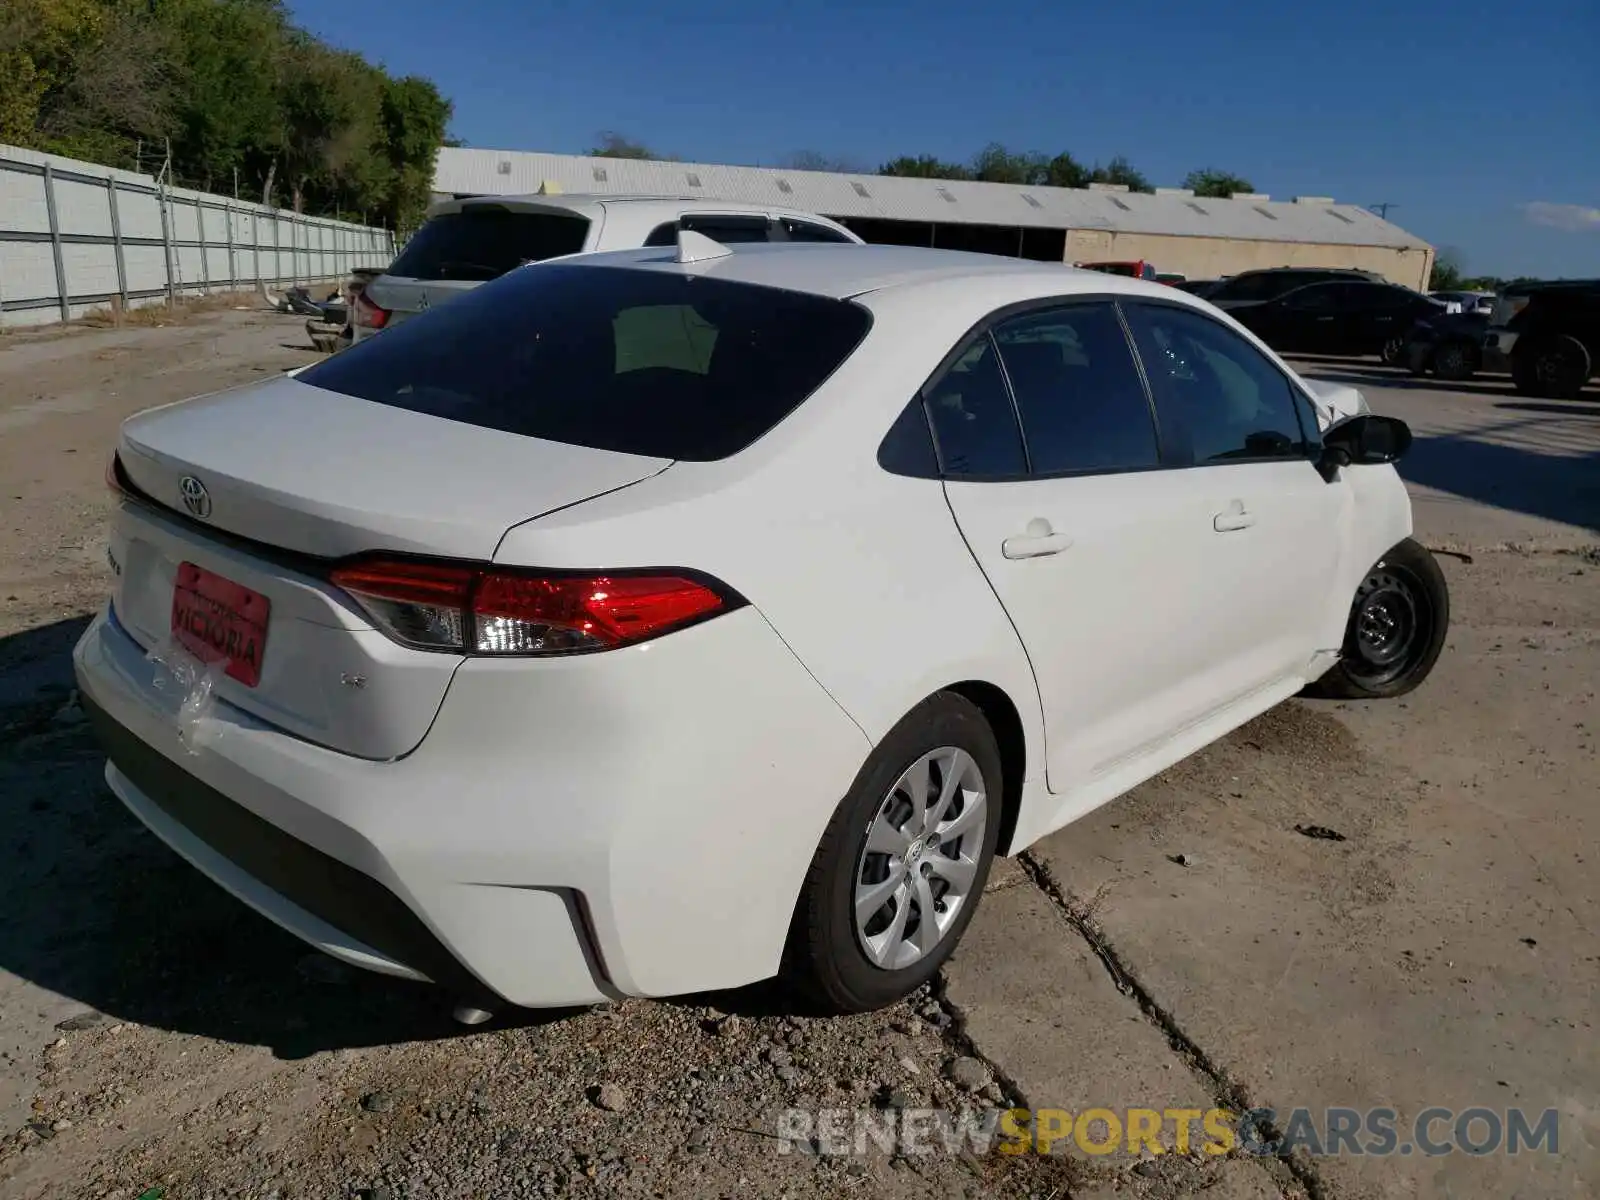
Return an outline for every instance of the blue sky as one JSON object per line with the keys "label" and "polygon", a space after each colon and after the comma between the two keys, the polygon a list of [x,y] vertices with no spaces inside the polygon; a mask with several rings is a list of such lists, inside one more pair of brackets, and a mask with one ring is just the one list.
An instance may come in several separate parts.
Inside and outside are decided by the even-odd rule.
{"label": "blue sky", "polygon": [[603,128],[620,130],[662,152],[697,161],[773,164],[802,149],[874,165],[904,152],[965,159],[993,139],[1017,149],[1068,150],[1085,163],[1124,153],[1157,184],[1177,184],[1191,168],[1213,165],[1241,173],[1276,198],[1308,193],[1360,204],[1390,202],[1390,219],[1459,256],[1469,273],[1600,276],[1600,4],[1595,0],[1330,0],[1292,1],[1114,0],[1109,3],[820,0],[794,5],[709,0],[661,5],[639,0],[520,2],[516,0],[389,0],[378,6],[289,0],[298,23],[399,73],[427,74],[456,102],[453,132],[475,147],[583,152]]}

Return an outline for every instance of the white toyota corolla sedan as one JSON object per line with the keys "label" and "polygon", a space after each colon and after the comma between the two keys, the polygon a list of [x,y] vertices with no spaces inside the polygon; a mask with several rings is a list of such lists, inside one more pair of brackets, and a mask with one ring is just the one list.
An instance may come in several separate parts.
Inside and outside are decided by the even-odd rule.
{"label": "white toyota corolla sedan", "polygon": [[1449,598],[1433,557],[1411,539],[1411,507],[1393,465],[1411,436],[1348,389],[1309,384],[1217,309],[1163,285],[994,257],[895,247],[720,245],[689,232],[676,245],[529,266],[299,373],[143,413],[124,424],[110,472],[120,500],[109,545],[116,590],[74,652],[79,686],[108,756],[108,784],[142,821],[201,872],[285,928],[347,963],[440,984],[476,1008],[570,1005],[725,988],[781,974],[833,1012],[881,1007],[929,980],[973,918],[994,854],[1014,854],[1306,687],[1351,698],[1397,696],[1427,676],[1445,639]]}

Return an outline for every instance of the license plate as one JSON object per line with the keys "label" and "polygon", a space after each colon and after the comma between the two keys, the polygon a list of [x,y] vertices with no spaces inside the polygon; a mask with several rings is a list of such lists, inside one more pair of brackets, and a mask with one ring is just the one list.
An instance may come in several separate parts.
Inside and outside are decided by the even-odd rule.
{"label": "license plate", "polygon": [[251,688],[259,683],[270,608],[270,601],[261,594],[187,561],[179,565],[176,576],[171,615],[171,631],[180,645],[206,663],[223,663],[226,675]]}

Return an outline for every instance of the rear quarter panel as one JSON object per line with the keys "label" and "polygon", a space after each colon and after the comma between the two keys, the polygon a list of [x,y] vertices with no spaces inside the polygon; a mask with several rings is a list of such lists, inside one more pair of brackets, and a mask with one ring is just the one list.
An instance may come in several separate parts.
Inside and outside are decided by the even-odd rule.
{"label": "rear quarter panel", "polygon": [[[1020,713],[1027,745],[1026,783],[1043,777],[1043,731],[1037,691],[1024,649],[954,523],[939,480],[891,476],[875,459],[883,436],[946,351],[973,322],[960,305],[896,309],[890,300],[873,301],[878,323],[859,351],[804,405],[747,451],[718,463],[678,463],[656,478],[510,530],[496,554],[498,562],[555,566],[688,566],[719,577],[750,600],[810,672],[875,745],[921,699],[953,684],[974,679],[1004,690]],[[839,797],[835,794],[816,810],[818,836]]]}

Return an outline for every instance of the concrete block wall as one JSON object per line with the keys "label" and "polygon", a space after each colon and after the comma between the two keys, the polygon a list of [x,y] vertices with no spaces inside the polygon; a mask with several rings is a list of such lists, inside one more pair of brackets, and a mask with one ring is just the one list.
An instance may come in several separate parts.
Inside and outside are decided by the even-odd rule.
{"label": "concrete block wall", "polygon": [[126,307],[165,302],[169,296],[255,288],[260,281],[277,287],[335,279],[358,267],[384,267],[394,256],[393,236],[387,230],[265,207],[228,197],[157,185],[156,178],[0,144],[0,325],[35,325],[71,319],[119,299]]}

